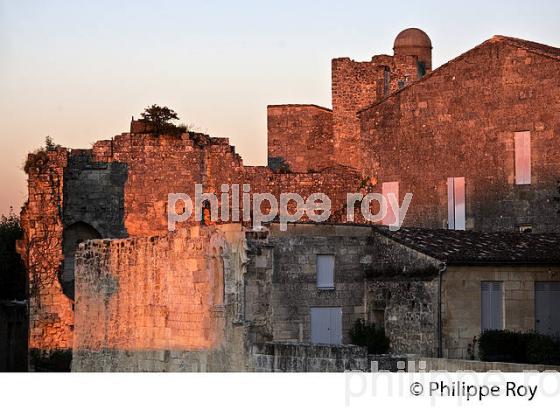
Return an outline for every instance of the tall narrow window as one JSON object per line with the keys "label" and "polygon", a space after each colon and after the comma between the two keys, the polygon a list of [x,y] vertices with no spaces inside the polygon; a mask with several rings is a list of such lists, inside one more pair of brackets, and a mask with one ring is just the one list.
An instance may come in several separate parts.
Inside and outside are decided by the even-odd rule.
{"label": "tall narrow window", "polygon": [[531,135],[530,131],[525,131],[521,132],[515,132],[515,180],[517,185],[531,184]]}
{"label": "tall narrow window", "polygon": [[317,287],[321,289],[330,289],[334,288],[334,265],[335,259],[334,255],[317,255],[316,263],[317,269]]}
{"label": "tall narrow window", "polygon": [[481,284],[481,331],[490,330],[498,330],[503,329],[503,286],[502,282],[483,281]]}
{"label": "tall narrow window", "polygon": [[389,94],[390,88],[390,71],[388,67],[385,67],[384,72],[384,96],[386,96]]}
{"label": "tall narrow window", "polygon": [[461,230],[465,230],[466,221],[465,192],[465,177],[450,177],[447,182],[448,188],[448,229]]}
{"label": "tall narrow window", "polygon": [[387,202],[387,212],[385,216],[382,221],[382,225],[398,225],[398,216],[395,212],[390,204],[389,195],[393,195],[397,202],[399,201],[399,182],[386,182],[382,184],[382,194]]}

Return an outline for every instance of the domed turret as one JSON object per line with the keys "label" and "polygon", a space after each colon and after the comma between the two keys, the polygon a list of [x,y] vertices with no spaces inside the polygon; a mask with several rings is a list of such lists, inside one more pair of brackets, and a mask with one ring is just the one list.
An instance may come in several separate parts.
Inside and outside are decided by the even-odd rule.
{"label": "domed turret", "polygon": [[430,71],[432,68],[432,47],[431,40],[425,32],[416,28],[408,28],[398,34],[395,40],[393,49],[394,51],[394,55],[402,55],[417,56],[419,63],[423,64],[425,70]]}

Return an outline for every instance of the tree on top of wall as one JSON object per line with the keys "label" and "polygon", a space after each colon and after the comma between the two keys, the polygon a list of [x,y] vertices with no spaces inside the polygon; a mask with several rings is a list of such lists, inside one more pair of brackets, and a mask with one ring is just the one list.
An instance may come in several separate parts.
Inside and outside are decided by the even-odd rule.
{"label": "tree on top of wall", "polygon": [[11,209],[9,214],[0,216],[0,300],[23,300],[26,296],[26,275],[25,268],[21,259],[16,250],[16,241],[22,237],[23,233],[19,218]]}
{"label": "tree on top of wall", "polygon": [[171,122],[175,120],[179,120],[177,113],[173,110],[165,106],[163,107],[154,104],[149,107],[147,107],[141,115],[143,121],[151,124],[156,134],[167,133],[175,133],[184,132],[187,130],[185,126],[176,126]]}

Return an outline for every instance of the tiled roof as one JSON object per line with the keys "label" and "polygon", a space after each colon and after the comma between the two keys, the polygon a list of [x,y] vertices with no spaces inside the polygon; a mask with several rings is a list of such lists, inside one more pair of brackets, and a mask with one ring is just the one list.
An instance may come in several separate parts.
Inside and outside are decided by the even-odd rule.
{"label": "tiled roof", "polygon": [[560,264],[560,234],[548,233],[538,234],[509,232],[487,233],[438,229],[408,228],[402,228],[397,231],[391,231],[386,227],[379,227],[377,231],[389,238],[408,247],[452,265],[489,264]]}

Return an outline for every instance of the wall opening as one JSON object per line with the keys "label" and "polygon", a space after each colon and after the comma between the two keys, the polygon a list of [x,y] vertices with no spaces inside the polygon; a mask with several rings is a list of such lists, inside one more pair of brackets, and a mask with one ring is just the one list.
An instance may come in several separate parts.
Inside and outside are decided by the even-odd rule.
{"label": "wall opening", "polygon": [[75,291],[74,287],[75,283],[75,255],[79,244],[85,241],[93,239],[100,239],[101,236],[97,230],[87,223],[81,222],[77,222],[65,228],[63,234],[63,252],[64,258],[61,271],[59,275],[59,279],[61,283],[64,294],[73,300]]}

